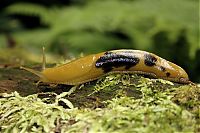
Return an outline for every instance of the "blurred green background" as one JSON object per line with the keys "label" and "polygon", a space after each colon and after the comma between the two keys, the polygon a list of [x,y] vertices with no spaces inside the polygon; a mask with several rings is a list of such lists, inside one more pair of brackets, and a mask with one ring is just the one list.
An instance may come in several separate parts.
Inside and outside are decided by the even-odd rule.
{"label": "blurred green background", "polygon": [[[39,53],[42,46],[45,46],[48,52],[57,55],[63,56],[67,58],[73,55],[77,56],[81,53],[88,54],[114,49],[120,49],[125,48],[145,50],[154,53],[183,67],[188,73],[192,81],[196,82],[200,82],[200,59],[199,28],[199,0],[31,0],[27,1],[23,0],[1,0],[0,9],[0,48],[2,52],[9,49],[25,49],[27,53]],[[10,54],[17,54],[21,52],[14,52]]]}

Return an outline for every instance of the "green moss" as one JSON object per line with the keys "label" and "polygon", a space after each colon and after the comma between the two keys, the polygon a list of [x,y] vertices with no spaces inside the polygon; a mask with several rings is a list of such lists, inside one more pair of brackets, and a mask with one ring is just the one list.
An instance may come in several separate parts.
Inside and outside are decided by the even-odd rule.
{"label": "green moss", "polygon": [[[199,106],[200,88],[188,85],[175,85],[170,82],[162,80],[152,79],[145,78],[137,75],[121,75],[117,74],[104,77],[99,80],[94,87],[92,83],[83,87],[77,88],[72,93],[64,92],[59,95],[54,92],[34,94],[26,97],[22,97],[16,92],[9,94],[1,94],[0,103],[0,128],[1,132],[71,132],[115,132],[119,133],[138,132],[192,132],[200,130],[197,125],[199,124]],[[165,85],[165,89],[159,89],[162,85]],[[105,106],[94,106],[99,103]],[[92,97],[96,100],[91,101]],[[83,104],[80,102],[86,102]]]}
{"label": "green moss", "polygon": [[[197,125],[200,125],[200,88],[196,86],[182,86],[178,88],[177,88],[172,99],[172,101],[179,105],[181,108],[189,110],[194,116],[197,120]],[[198,128],[200,131],[200,126]]]}

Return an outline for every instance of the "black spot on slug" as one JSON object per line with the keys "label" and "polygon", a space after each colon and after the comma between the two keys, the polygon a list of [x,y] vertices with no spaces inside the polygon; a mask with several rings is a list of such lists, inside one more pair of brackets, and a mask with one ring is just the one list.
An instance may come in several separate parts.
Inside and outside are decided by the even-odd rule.
{"label": "black spot on slug", "polygon": [[103,69],[105,73],[111,71],[114,67],[116,68],[124,66],[126,70],[127,70],[139,63],[139,58],[134,56],[133,53],[129,54],[131,53],[119,52],[114,53],[110,52],[107,52],[97,60],[95,65],[97,68],[101,68]]}
{"label": "black spot on slug", "polygon": [[171,75],[168,71],[166,74],[167,78],[168,77]]}
{"label": "black spot on slug", "polygon": [[160,66],[160,70],[164,72],[166,71],[166,68],[162,66]]}
{"label": "black spot on slug", "polygon": [[113,53],[108,51],[104,53],[104,55],[108,55]]}
{"label": "black spot on slug", "polygon": [[104,70],[104,74],[105,73],[112,71],[113,68],[112,67],[108,67],[103,69]]}
{"label": "black spot on slug", "polygon": [[150,54],[145,54],[144,57],[144,61],[145,65],[149,66],[153,66],[156,65],[157,58],[153,56]]}

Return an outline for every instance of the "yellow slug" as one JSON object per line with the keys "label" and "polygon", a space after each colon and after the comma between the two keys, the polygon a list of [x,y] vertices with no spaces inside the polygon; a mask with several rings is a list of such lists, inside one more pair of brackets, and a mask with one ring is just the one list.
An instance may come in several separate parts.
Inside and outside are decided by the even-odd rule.
{"label": "yellow slug", "polygon": [[[44,69],[40,72],[29,68],[21,67],[21,68],[33,73],[40,77],[40,81],[50,83],[62,84],[71,85],[77,85],[91,81],[97,79],[102,76],[108,73],[133,73],[144,74],[152,76],[156,78],[160,78],[165,79],[176,82],[183,83],[190,83],[187,73],[179,66],[160,57],[152,53],[146,52],[147,51],[135,50],[123,49],[121,50],[114,50],[100,53],[86,56],[72,61],[63,65],[51,68],[46,68],[44,64],[43,66]],[[45,57],[43,53],[43,65],[45,62]]]}

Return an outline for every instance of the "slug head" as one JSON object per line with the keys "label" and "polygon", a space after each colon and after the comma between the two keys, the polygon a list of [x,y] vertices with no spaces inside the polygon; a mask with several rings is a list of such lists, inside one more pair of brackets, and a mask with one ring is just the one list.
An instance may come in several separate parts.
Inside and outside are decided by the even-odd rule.
{"label": "slug head", "polygon": [[188,83],[190,82],[189,79],[188,75],[184,69],[177,65],[171,62],[166,61],[168,62],[168,65],[165,66],[168,66],[166,70],[164,72],[166,76],[166,79],[169,79],[176,82],[183,83]]}

